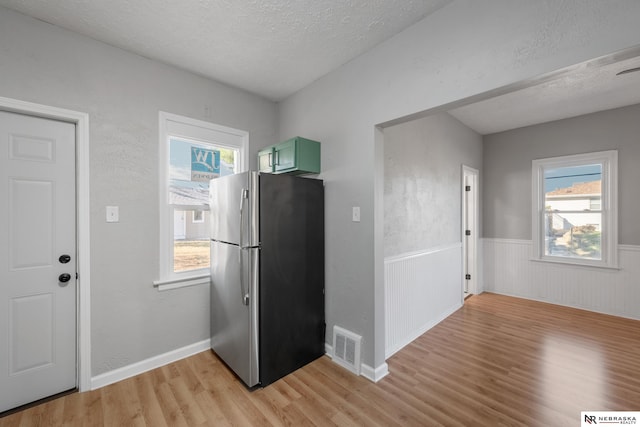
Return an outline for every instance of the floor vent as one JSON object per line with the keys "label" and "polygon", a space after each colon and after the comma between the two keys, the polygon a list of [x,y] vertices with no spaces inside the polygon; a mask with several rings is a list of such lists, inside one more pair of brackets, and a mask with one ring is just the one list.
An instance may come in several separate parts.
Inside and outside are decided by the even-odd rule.
{"label": "floor vent", "polygon": [[337,326],[334,326],[333,335],[333,361],[359,376],[360,373],[360,352],[361,336],[355,334]]}

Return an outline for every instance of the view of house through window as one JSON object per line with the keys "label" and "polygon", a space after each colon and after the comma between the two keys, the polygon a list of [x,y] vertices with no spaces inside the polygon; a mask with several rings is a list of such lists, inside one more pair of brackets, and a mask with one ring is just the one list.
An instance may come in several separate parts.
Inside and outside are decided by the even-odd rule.
{"label": "view of house through window", "polygon": [[613,150],[533,160],[532,169],[533,198],[532,203],[532,225],[533,255],[535,260],[613,268],[617,268],[618,227],[617,222],[617,151]]}
{"label": "view of house through window", "polygon": [[544,221],[545,249],[545,255],[591,259],[602,259],[602,213],[601,209],[602,191],[602,164],[595,164],[567,167],[544,169],[545,215]]}
{"label": "view of house through window", "polygon": [[173,212],[173,272],[177,273],[192,270],[209,268],[210,243],[209,238],[209,218],[207,214],[209,207],[208,193],[210,180],[217,177],[234,174],[237,168],[238,150],[223,147],[212,144],[180,138],[169,137],[169,205]]}

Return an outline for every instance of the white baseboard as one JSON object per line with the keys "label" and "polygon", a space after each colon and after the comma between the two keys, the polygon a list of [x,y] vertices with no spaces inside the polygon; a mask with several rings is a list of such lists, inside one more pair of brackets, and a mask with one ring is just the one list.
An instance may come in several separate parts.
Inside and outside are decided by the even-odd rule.
{"label": "white baseboard", "polygon": [[330,344],[325,342],[325,354],[329,356],[331,358],[333,358],[333,348]]}
{"label": "white baseboard", "polygon": [[365,364],[361,364],[361,376],[366,378],[375,383],[379,381],[387,375],[389,374],[388,365],[386,362],[384,362],[375,369]]}
{"label": "white baseboard", "polygon": [[[382,379],[389,373],[388,366],[386,362],[385,362],[379,366],[375,369],[361,362],[360,375],[375,383]],[[325,352],[333,361],[333,347],[329,344],[325,342]]]}
{"label": "white baseboard", "polygon": [[210,338],[199,342],[149,358],[96,376],[91,378],[91,391],[151,370],[182,359],[206,350],[210,348]]}

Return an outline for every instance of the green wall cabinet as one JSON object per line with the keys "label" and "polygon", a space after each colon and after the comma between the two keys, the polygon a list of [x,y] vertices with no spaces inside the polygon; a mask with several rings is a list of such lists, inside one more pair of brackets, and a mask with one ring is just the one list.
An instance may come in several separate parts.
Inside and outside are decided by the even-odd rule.
{"label": "green wall cabinet", "polygon": [[320,159],[321,155],[319,142],[300,137],[295,137],[283,142],[259,151],[258,156],[258,168],[260,172],[300,174],[311,173],[320,173]]}

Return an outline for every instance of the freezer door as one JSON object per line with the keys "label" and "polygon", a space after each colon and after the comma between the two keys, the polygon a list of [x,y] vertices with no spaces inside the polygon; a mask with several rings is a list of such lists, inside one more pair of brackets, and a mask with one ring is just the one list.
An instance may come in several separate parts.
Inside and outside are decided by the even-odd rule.
{"label": "freezer door", "polygon": [[238,246],[211,241],[211,326],[211,347],[215,352],[248,386],[254,386],[259,382],[258,357],[258,320],[257,281],[256,277],[259,252],[257,249],[242,249]]}
{"label": "freezer door", "polygon": [[247,247],[258,246],[258,202],[259,198],[258,189],[258,174],[254,172],[247,172],[228,176],[211,180],[209,198],[211,221],[211,239]]}
{"label": "freezer door", "polygon": [[260,178],[261,243],[260,256],[260,353],[261,385],[266,385],[325,354],[324,265],[324,191],[323,182],[318,180],[281,175],[262,174]]}

